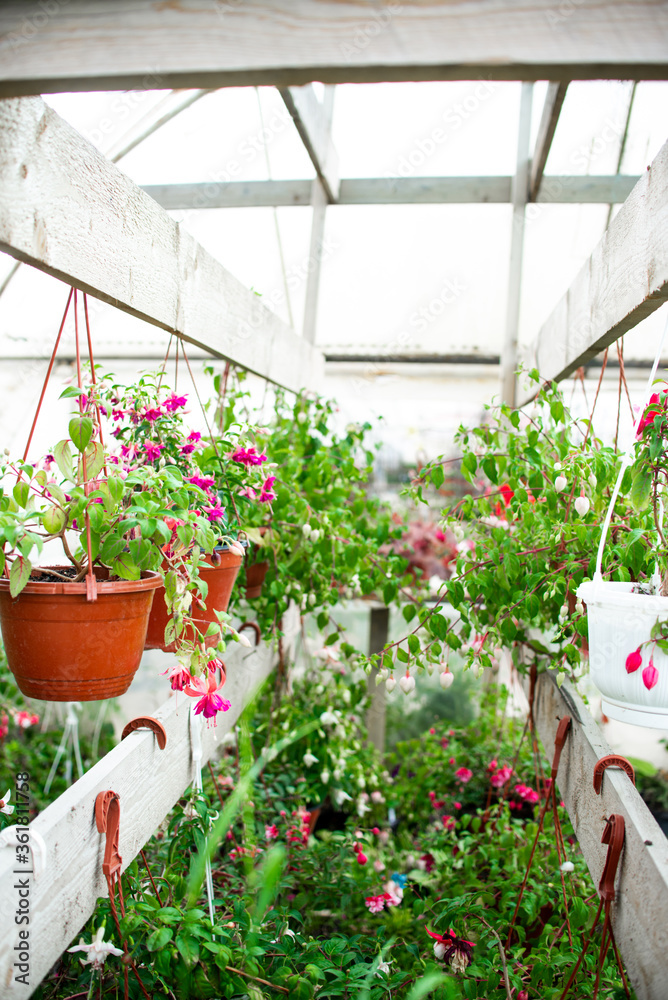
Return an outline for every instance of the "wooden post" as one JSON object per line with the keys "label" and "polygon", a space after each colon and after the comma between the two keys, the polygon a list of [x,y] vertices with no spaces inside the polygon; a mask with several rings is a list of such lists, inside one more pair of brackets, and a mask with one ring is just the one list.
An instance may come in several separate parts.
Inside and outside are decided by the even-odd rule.
{"label": "wooden post", "polygon": [[[370,742],[383,754],[385,747],[386,717],[386,692],[384,684],[376,684],[376,677],[378,672],[375,668],[368,677],[368,691],[371,701],[366,720]],[[382,652],[388,640],[389,618],[389,608],[382,606],[372,606],[370,613],[369,646],[369,655]]]}
{"label": "wooden post", "polygon": [[518,352],[517,348],[520,306],[525,220],[525,209],[528,197],[529,171],[529,150],[533,88],[533,84],[523,82],[521,92],[516,171],[513,182],[512,193],[513,210],[505,339],[501,363],[501,400],[511,406],[515,406],[516,390],[516,380],[515,373],[518,362]]}

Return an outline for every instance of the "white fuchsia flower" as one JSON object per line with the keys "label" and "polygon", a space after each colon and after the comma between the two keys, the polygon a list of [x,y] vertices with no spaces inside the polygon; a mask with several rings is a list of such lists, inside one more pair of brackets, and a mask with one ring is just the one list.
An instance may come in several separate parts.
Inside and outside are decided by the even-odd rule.
{"label": "white fuchsia flower", "polygon": [[407,695],[414,690],[416,685],[415,678],[407,673],[400,679],[399,684],[401,689],[404,694]]}
{"label": "white fuchsia flower", "polygon": [[568,861],[564,861],[560,867],[560,871],[564,873],[569,873],[573,872],[575,867],[573,863]]}
{"label": "white fuchsia flower", "polygon": [[10,816],[14,811],[15,807],[9,804],[10,802],[11,791],[9,788],[8,790],[0,801],[0,812]]}
{"label": "white fuchsia flower", "polygon": [[90,964],[94,970],[101,970],[108,955],[123,956],[123,950],[115,947],[109,942],[105,942],[103,939],[105,929],[104,924],[99,927],[91,944],[86,945],[81,937],[78,945],[67,949],[69,953],[81,951],[85,952],[87,957],[81,960],[82,965]]}
{"label": "white fuchsia flower", "polygon": [[447,690],[452,684],[454,680],[454,676],[452,672],[447,668],[440,674],[439,681],[440,685],[442,689]]}
{"label": "white fuchsia flower", "polygon": [[311,767],[314,763],[318,763],[318,758],[308,751],[303,755],[303,761],[306,767]]}
{"label": "white fuchsia flower", "polygon": [[386,689],[388,693],[391,693],[394,689],[396,685],[396,680],[391,676],[386,679],[385,684]]}
{"label": "white fuchsia flower", "polygon": [[588,512],[590,508],[590,502],[588,498],[583,495],[575,500],[574,506],[577,513],[580,517],[584,517]]}
{"label": "white fuchsia flower", "polygon": [[560,475],[555,478],[554,487],[556,492],[562,492],[566,488],[567,484],[567,479],[562,475]]}

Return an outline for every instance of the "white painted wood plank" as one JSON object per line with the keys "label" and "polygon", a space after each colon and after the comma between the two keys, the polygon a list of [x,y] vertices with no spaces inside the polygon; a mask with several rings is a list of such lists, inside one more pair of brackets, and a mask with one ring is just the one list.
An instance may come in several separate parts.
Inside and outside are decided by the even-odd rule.
{"label": "white painted wood plank", "polygon": [[531,173],[529,187],[529,201],[535,201],[540,190],[545,168],[568,86],[568,82],[550,82],[548,88],[542,113],[534,152],[531,165]]}
{"label": "white painted wood plank", "polygon": [[528,353],[528,366],[535,366],[543,379],[562,380],[653,312],[668,298],[668,142],[634,188],[588,260],[539,332]]}
{"label": "white painted wood plank", "polygon": [[94,909],[98,897],[108,895],[101,867],[106,836],[98,834],[93,813],[98,792],[110,789],[119,793],[121,810],[119,848],[124,869],[138,853],[193,779],[191,724],[201,726],[204,764],[215,752],[221,737],[231,730],[253,692],[270,673],[276,656],[269,646],[261,645],[255,652],[236,645],[225,658],[229,675],[223,692],[231,703],[230,711],[219,715],[217,728],[206,729],[201,718],[192,715],[193,700],[182,695],[170,698],[155,714],[168,733],[166,749],[160,751],[153,733],[144,729],[131,734],[36,818],[30,828],[40,834],[47,847],[47,869],[31,880],[30,988],[15,984],[11,994],[7,992],[12,975],[13,950],[19,929],[14,920],[18,892],[14,888],[15,848],[0,845],[0,995],[23,999],[29,996],[59,956],[75,938]]}
{"label": "white painted wood plank", "polygon": [[[264,84],[291,86],[318,80],[329,83],[395,80],[487,79],[558,80],[583,78],[665,79],[667,74],[668,10],[665,3],[639,0],[558,4],[551,0],[518,4],[512,0],[432,0],[428,3],[388,1],[381,5],[362,0],[190,0],[155,4],[152,0],[46,0],[43,5],[7,0],[0,6],[0,95],[13,96],[60,91],[141,88],[205,88]],[[50,16],[43,10],[51,5],[57,11]]]}
{"label": "white painted wood plank", "polygon": [[339,158],[331,136],[331,127],[334,87],[326,88],[323,104],[318,99],[311,84],[304,87],[280,88],[279,91],[299,133],[330,203],[337,201],[339,190]]}
{"label": "white painted wood plank", "polygon": [[143,191],[37,97],[0,102],[0,249],[15,257],[182,338],[217,357],[222,357],[294,391],[318,383],[322,364],[321,355],[286,326],[259,299],[231,275]]}
{"label": "white painted wood plank", "polygon": [[[347,178],[340,181],[338,205],[388,204],[511,203],[511,176],[484,176],[480,177],[368,178]],[[306,179],[154,185],[147,185],[142,188],[163,207],[169,210],[184,210],[241,207],[308,207],[311,203],[312,183]],[[638,176],[616,175],[587,176],[559,175],[544,176],[538,203],[622,203],[638,181]]]}
{"label": "white painted wood plank", "polygon": [[605,770],[600,797],[593,790],[593,769],[598,759],[613,752],[576,691],[568,681],[559,691],[554,675],[541,674],[537,681],[534,714],[539,734],[550,762],[554,753],[554,739],[559,719],[570,714],[573,723],[562,753],[557,780],[558,788],[574,827],[583,854],[596,885],[601,877],[607,849],[601,842],[605,818],[615,812],[625,819],[626,838],[619,869],[620,873],[612,915],[615,937],[639,1000],[665,1000],[668,977],[668,936],[664,918],[668,910],[668,841],[626,774],[618,769]]}

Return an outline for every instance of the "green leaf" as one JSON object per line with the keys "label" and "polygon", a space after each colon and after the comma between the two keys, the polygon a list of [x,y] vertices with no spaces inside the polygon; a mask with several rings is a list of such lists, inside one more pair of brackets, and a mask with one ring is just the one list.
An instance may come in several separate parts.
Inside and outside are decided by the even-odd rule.
{"label": "green leaf", "polygon": [[640,467],[634,474],[631,487],[630,500],[632,505],[637,512],[640,512],[647,507],[650,499],[652,479],[651,472],[644,467]]}
{"label": "green leaf", "polygon": [[446,638],[448,630],[448,624],[444,617],[439,612],[431,615],[428,626],[433,635],[440,639],[444,640]]}
{"label": "green leaf", "polygon": [[445,474],[442,465],[437,465],[431,468],[430,475],[431,483],[436,489],[440,489],[443,484],[445,478]]}
{"label": "green leaf", "polygon": [[410,658],[409,654],[401,647],[397,647],[396,656],[397,654],[397,660],[404,663],[408,663]]}
{"label": "green leaf", "polygon": [[84,390],[74,386],[69,386],[61,392],[59,398],[62,399],[80,397],[86,394]]}
{"label": "green leaf", "polygon": [[152,952],[159,951],[165,947],[168,942],[173,938],[173,931],[167,927],[163,927],[154,931],[147,939],[146,944],[148,951]]}
{"label": "green leaf", "polygon": [[60,471],[64,478],[74,482],[75,476],[72,458],[72,454],[68,440],[62,440],[56,444],[53,451],[54,457]]}
{"label": "green leaf", "polygon": [[408,645],[410,652],[414,655],[418,654],[420,650],[420,642],[416,634],[412,634],[408,636]]}
{"label": "green leaf", "polygon": [[90,442],[93,432],[93,423],[90,417],[82,416],[75,416],[70,420],[68,429],[70,437],[75,446],[79,452],[84,452]]}
{"label": "green leaf", "polygon": [[17,482],[12,491],[14,498],[19,507],[25,508],[27,504],[29,496],[29,484],[21,480],[21,482]]}
{"label": "green leaf", "polygon": [[122,500],[125,490],[124,482],[119,475],[109,475],[107,479],[107,484],[112,500],[117,504]]}
{"label": "green leaf", "polygon": [[140,579],[140,571],[129,552],[121,555],[113,561],[110,567],[113,574],[123,579],[135,581]]}
{"label": "green leaf", "polygon": [[86,472],[88,479],[93,479],[97,477],[104,465],[105,458],[104,453],[104,449],[99,442],[91,442],[85,450],[86,464]]}
{"label": "green leaf", "polygon": [[28,559],[21,555],[17,555],[12,564],[9,577],[10,583],[10,593],[12,597],[17,597],[29,580],[32,569],[32,565]]}
{"label": "green leaf", "polygon": [[55,483],[48,483],[45,488],[45,490],[56,502],[62,506],[66,503],[66,499],[64,491]]}

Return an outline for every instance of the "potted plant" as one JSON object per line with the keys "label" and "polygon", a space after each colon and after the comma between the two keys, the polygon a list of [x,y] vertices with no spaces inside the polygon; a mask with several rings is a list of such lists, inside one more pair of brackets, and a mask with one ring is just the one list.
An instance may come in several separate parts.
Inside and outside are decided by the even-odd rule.
{"label": "potted plant", "polygon": [[[652,395],[635,428],[636,438],[621,467],[602,532],[593,580],[582,583],[577,594],[587,604],[591,676],[602,695],[602,710],[609,717],[633,724],[665,729],[668,724],[668,563],[666,559],[666,539],[662,523],[668,473],[666,450],[668,443],[668,388]],[[630,497],[635,513],[632,534],[646,552],[647,571],[631,580],[613,581],[603,579],[601,568],[609,526],[614,517],[613,532],[619,518],[618,491],[625,484],[630,486]]]}
{"label": "potted plant", "polygon": [[[244,527],[244,509],[257,498],[264,501],[270,500],[270,490],[265,489],[267,478],[261,469],[268,459],[246,444],[251,430],[237,423],[215,442],[208,440],[187,422],[188,394],[179,395],[164,384],[161,373],[148,373],[131,386],[109,385],[104,394],[119,451],[115,457],[119,467],[126,472],[140,468],[159,469],[167,464],[180,470],[185,482],[200,489],[198,511],[209,524],[215,544],[200,556],[196,585],[191,588],[192,616],[202,634],[219,622],[219,615],[227,611],[231,593],[245,551],[238,534]],[[173,626],[174,591],[184,583],[173,577],[156,594],[149,622],[145,648],[176,652],[177,644]],[[185,564],[187,553],[179,537],[179,525],[175,525],[174,541],[165,552],[165,560],[179,550]],[[218,638],[214,629],[203,639],[206,646],[216,645]]]}

